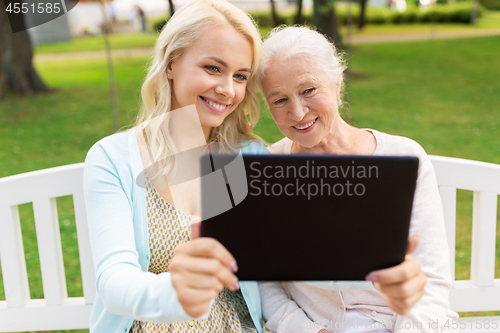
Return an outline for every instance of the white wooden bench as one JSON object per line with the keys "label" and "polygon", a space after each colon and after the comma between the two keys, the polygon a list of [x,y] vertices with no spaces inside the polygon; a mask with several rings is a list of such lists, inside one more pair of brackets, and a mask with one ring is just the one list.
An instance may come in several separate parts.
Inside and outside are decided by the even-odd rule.
{"label": "white wooden bench", "polygon": [[[451,308],[458,312],[500,311],[500,277],[495,280],[495,258],[497,207],[497,202],[500,191],[500,165],[461,159],[437,156],[430,156],[435,169],[443,205],[445,222],[450,254],[450,260],[454,283],[450,295]],[[473,191],[472,242],[470,280],[455,280],[455,246],[456,224],[456,197],[457,189]],[[461,333],[484,332],[500,333],[500,316],[493,317],[474,317],[461,320],[462,326]],[[483,328],[489,319],[489,328]],[[491,326],[493,319],[498,326]]]}
{"label": "white wooden bench", "polygon": [[[0,256],[6,301],[0,301],[0,332],[38,331],[88,328],[90,314],[95,295],[95,276],[90,249],[83,192],[83,163],[25,173],[0,179]],[[58,218],[55,197],[73,195],[74,207],[77,230],[84,297],[68,297],[64,269]],[[19,218],[18,205],[32,202],[35,222],[44,295],[45,299],[30,299],[30,294]]]}
{"label": "white wooden bench", "polygon": [[[89,243],[83,194],[83,163],[20,174],[0,179],[0,257],[6,301],[0,301],[0,332],[38,331],[88,328],[89,317],[95,294],[95,277]],[[447,234],[450,249],[452,272],[455,267],[456,189],[474,190],[471,272],[470,280],[456,280],[450,295],[452,309],[459,312],[500,311],[500,279],[495,279],[495,258],[497,199],[500,192],[500,165],[446,157],[431,156],[436,172],[443,202]],[[73,195],[84,297],[68,297],[64,269],[55,197]],[[27,272],[17,205],[33,202],[33,205],[44,293],[44,299],[30,299]],[[474,332],[500,333],[500,316],[490,317],[465,318],[461,321],[463,333]],[[489,320],[489,329],[484,329],[485,320]],[[493,329],[493,319],[498,324],[499,328]]]}

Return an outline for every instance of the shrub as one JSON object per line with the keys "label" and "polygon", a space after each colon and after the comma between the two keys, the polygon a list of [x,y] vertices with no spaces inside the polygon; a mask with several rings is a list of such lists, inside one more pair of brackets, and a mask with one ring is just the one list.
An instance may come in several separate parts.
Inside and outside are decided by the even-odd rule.
{"label": "shrub", "polygon": [[347,11],[343,10],[337,10],[336,13],[338,24],[342,25],[346,25],[347,23]]}
{"label": "shrub", "polygon": [[[401,13],[392,11],[386,8],[368,9],[366,19],[368,23],[377,24],[391,22],[395,24],[401,23],[424,22],[435,22],[439,23],[443,22],[464,23],[469,23],[472,9],[472,2],[459,2],[455,4],[442,5],[438,4],[425,11],[418,8],[409,8],[404,12]],[[484,7],[479,6],[478,16],[481,16],[484,11]]]}
{"label": "shrub", "polygon": [[389,22],[390,21],[390,17],[391,11],[386,8],[368,8],[367,12],[366,13],[366,21],[367,23],[378,24],[384,24]]}
{"label": "shrub", "polygon": [[[405,12],[400,13],[389,9],[385,7],[374,8],[368,7],[366,13],[366,23],[373,24],[381,24],[392,23],[397,24],[419,22],[438,22],[469,23],[472,9],[472,2],[465,0],[457,0],[456,4],[438,4],[425,11],[417,7],[409,6]],[[251,16],[255,18],[259,26],[273,27],[271,15],[269,11],[259,11],[257,12],[250,12]],[[346,6],[336,6],[337,19],[340,25],[347,25],[347,10]],[[288,25],[293,25],[295,17],[294,11],[287,14],[280,13],[280,18]],[[351,13],[353,20],[353,24],[357,23],[359,19],[359,6],[355,5],[351,7]],[[305,22],[312,23],[312,13],[306,13],[303,17]],[[484,12],[484,8],[480,5],[478,15],[480,16]],[[500,3],[500,0],[490,0],[496,2]]]}
{"label": "shrub", "polygon": [[[471,16],[472,6],[467,4],[460,4],[460,7],[455,8],[455,10],[450,13],[450,21],[453,22],[466,23],[470,23]],[[480,7],[478,12],[478,16],[481,16],[482,12],[482,8]]]}
{"label": "shrub", "polygon": [[395,24],[403,23],[407,23],[408,21],[408,16],[406,12],[407,11],[403,12],[393,11],[391,14],[389,19],[390,21],[391,22]]}
{"label": "shrub", "polygon": [[[500,0],[479,0],[479,4],[485,9],[490,10],[500,10]],[[472,0],[454,0],[458,3],[471,3],[474,1]],[[451,0],[448,0],[448,4],[450,1]]]}
{"label": "shrub", "polygon": [[489,10],[500,10],[500,0],[479,0],[480,5]]}
{"label": "shrub", "polygon": [[262,11],[257,11],[249,12],[249,13],[253,18],[259,26],[273,27],[273,22],[271,12],[267,10],[268,11],[264,11],[260,10]]}
{"label": "shrub", "polygon": [[418,22],[420,17],[418,8],[409,8],[411,9],[407,9],[406,18],[407,16],[406,22],[411,23]]}
{"label": "shrub", "polygon": [[154,31],[155,31],[159,34],[164,26],[165,26],[169,18],[170,17],[163,17],[165,18],[161,18],[154,21],[152,26],[153,30]]}
{"label": "shrub", "polygon": [[311,23],[312,23],[313,19],[313,15],[312,11],[310,12],[303,13],[303,18],[304,22]]}

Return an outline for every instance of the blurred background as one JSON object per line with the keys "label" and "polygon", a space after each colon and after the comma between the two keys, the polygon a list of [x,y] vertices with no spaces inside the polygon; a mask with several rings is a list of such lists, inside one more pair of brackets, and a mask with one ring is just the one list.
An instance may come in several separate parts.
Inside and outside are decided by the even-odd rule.
{"label": "blurred background", "polygon": [[[500,0],[287,0],[264,0],[248,1],[236,0],[231,2],[247,11],[257,21],[263,38],[273,27],[283,24],[305,24],[326,33],[344,53],[349,66],[344,94],[343,117],[354,126],[410,137],[420,143],[429,154],[457,157],[500,164]],[[0,1],[0,97],[0,177],[62,165],[83,162],[90,147],[100,139],[128,126],[134,121],[141,103],[140,90],[147,69],[151,51],[160,30],[172,14],[188,2],[181,0],[116,0],[107,2],[80,1],[66,14],[44,24],[13,34],[3,6]],[[57,198],[69,296],[82,296],[82,292],[73,208],[71,198]],[[472,214],[472,192],[458,190],[456,273],[457,279],[470,279],[470,267]],[[19,208],[32,298],[43,297],[32,205],[27,203]],[[262,116],[255,132],[271,143],[283,138],[262,100]],[[496,248],[496,278],[500,278],[500,247]],[[0,300],[6,300],[0,275]],[[26,14],[23,22],[29,26],[34,18]],[[497,239],[500,239],[500,228],[497,224]],[[480,313],[461,313],[462,317]]]}

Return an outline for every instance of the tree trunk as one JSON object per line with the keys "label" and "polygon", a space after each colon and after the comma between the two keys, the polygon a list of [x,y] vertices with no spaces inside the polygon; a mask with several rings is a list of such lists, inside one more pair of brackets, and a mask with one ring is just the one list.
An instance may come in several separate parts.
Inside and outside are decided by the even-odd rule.
{"label": "tree trunk", "polygon": [[313,22],[315,27],[323,34],[329,37],[334,43],[336,47],[339,47],[342,40],[338,28],[338,21],[336,15],[334,4],[334,1],[330,0],[314,0],[314,9]]}
{"label": "tree trunk", "polygon": [[173,0],[168,0],[169,6],[171,17],[174,15],[175,11],[174,5],[173,4]]}
{"label": "tree trunk", "polygon": [[471,25],[475,26],[476,24],[477,19],[478,15],[478,0],[473,0],[473,5],[471,15],[471,22],[470,20]]}
{"label": "tree trunk", "polygon": [[361,30],[364,28],[365,24],[366,10],[366,6],[367,0],[360,0],[360,12],[358,22],[358,29]]}
{"label": "tree trunk", "polygon": [[302,5],[303,1],[301,0],[297,0],[297,14],[295,20],[295,24],[303,24],[302,9]]}
{"label": "tree trunk", "polygon": [[[32,95],[37,92],[48,92],[50,90],[41,79],[33,66],[33,50],[28,32],[24,30],[13,34],[11,29],[5,8],[4,2],[0,0],[0,99],[8,89],[15,93]],[[23,15],[15,15],[13,19],[20,20],[17,24],[22,24],[24,27],[24,19]]]}
{"label": "tree trunk", "polygon": [[274,0],[270,0],[271,8],[273,23],[274,27],[276,27],[280,25],[279,19],[278,18],[275,6],[275,4]]}

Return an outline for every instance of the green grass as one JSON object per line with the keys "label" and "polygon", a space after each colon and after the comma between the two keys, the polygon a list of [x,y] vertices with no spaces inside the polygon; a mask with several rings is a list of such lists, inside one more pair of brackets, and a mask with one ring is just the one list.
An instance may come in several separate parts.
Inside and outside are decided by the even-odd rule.
{"label": "green grass", "polygon": [[[35,50],[35,54],[47,54],[73,52],[82,52],[104,50],[105,46],[103,36],[91,36],[85,37],[76,38],[70,41],[42,44],[38,45]],[[157,38],[156,34],[116,34],[114,35],[110,35],[110,44],[112,49],[122,49],[145,48],[153,47]]]}
{"label": "green grass", "polygon": [[[53,62],[41,63],[36,66],[49,85],[56,90],[53,94],[39,95],[28,98],[10,95],[7,100],[1,102],[0,122],[2,130],[0,138],[3,147],[8,147],[0,152],[1,164],[0,177],[70,163],[82,162],[90,146],[104,136],[113,132],[112,114],[106,60]],[[135,117],[140,101],[140,89],[146,66],[145,59],[115,59],[115,68],[119,97],[120,119],[122,125],[129,124]]]}
{"label": "green grass", "polygon": [[[347,82],[346,98],[351,116],[349,120],[354,126],[373,128],[389,133],[403,135],[416,140],[431,154],[459,157],[496,163],[500,163],[500,62],[500,37],[453,40],[440,40],[355,46],[349,58],[351,69]],[[0,102],[0,177],[83,161],[88,150],[99,139],[114,132],[109,91],[106,60],[48,62],[38,63],[36,67],[48,84],[57,91],[51,94],[30,97],[10,96]],[[115,60],[121,125],[129,124],[136,115],[140,100],[139,92],[146,66],[146,58],[121,58]],[[82,295],[72,204],[68,197],[58,198],[60,223],[69,296]],[[458,279],[468,279],[470,275],[471,192],[459,191],[456,275]],[[20,207],[24,243],[32,298],[43,297],[32,209],[30,203]],[[282,137],[268,112],[264,111],[256,132],[269,142],[274,142]],[[497,246],[496,277],[500,279],[500,246]],[[2,281],[0,277],[0,300],[5,299]],[[500,240],[500,226],[496,234]]]}
{"label": "green grass", "polygon": [[353,125],[359,127],[374,127],[390,133],[405,135],[415,139],[431,154],[459,157],[495,163],[500,163],[500,86],[498,82],[500,71],[500,60],[497,55],[500,49],[500,36],[484,38],[414,42],[410,43],[355,46],[350,61],[354,76],[347,84],[350,109]]}
{"label": "green grass", "polygon": [[489,11],[485,13],[484,17],[480,18],[477,23],[477,27],[480,28],[499,28],[500,26],[500,11]]}

